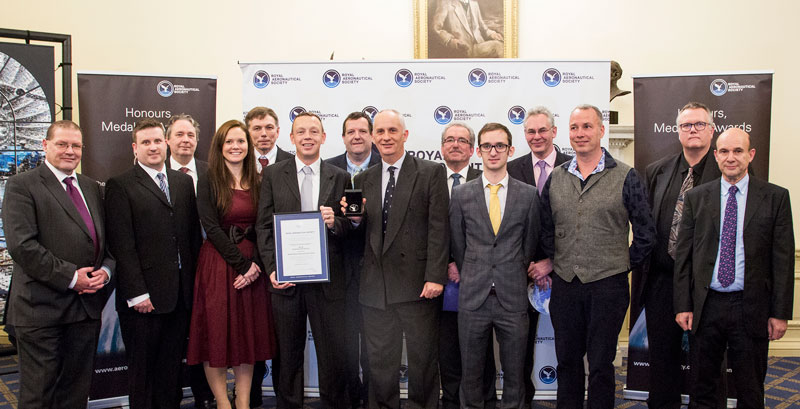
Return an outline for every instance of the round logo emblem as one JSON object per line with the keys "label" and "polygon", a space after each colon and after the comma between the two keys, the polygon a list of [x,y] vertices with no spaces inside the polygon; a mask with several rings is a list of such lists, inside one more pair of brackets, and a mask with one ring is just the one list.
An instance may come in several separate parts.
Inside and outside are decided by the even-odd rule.
{"label": "round logo emblem", "polygon": [[545,85],[549,87],[554,87],[560,84],[562,77],[560,71],[554,68],[549,68],[543,72],[542,79]]}
{"label": "round logo emblem", "polygon": [[453,112],[449,107],[445,106],[440,106],[435,109],[434,116],[435,121],[439,124],[445,125],[452,121],[453,117]]}
{"label": "round logo emblem", "polygon": [[507,117],[512,124],[518,125],[523,123],[525,118],[525,110],[522,106],[516,105],[509,109]]}
{"label": "round logo emblem", "polygon": [[554,383],[557,379],[557,373],[556,369],[552,366],[545,366],[540,369],[538,374],[540,381],[545,384],[550,384]]}
{"label": "round logo emblem", "polygon": [[270,82],[270,77],[267,72],[263,70],[259,70],[254,74],[253,79],[253,86],[259,89],[262,89],[268,86]]}
{"label": "round logo emblem", "polygon": [[404,68],[397,71],[394,78],[397,85],[404,88],[410,86],[413,82],[413,75],[411,71]]}
{"label": "round logo emblem", "polygon": [[475,68],[469,72],[468,77],[468,81],[472,86],[476,87],[480,87],[486,84],[487,80],[487,76],[485,71],[479,68]]}
{"label": "round logo emblem", "polygon": [[305,108],[301,106],[297,106],[293,108],[290,111],[289,117],[291,122],[293,122],[296,117],[297,116],[307,111],[306,110]]}
{"label": "round logo emblem", "polygon": [[323,83],[326,87],[330,88],[334,88],[338,86],[341,82],[341,76],[339,72],[335,70],[331,69],[326,71],[323,75]]}
{"label": "round logo emblem", "polygon": [[713,95],[717,96],[721,96],[725,94],[728,89],[728,85],[726,81],[722,79],[716,79],[711,82],[710,87],[710,91]]}
{"label": "round logo emblem", "polygon": [[169,81],[168,80],[164,80],[159,82],[157,86],[157,93],[163,97],[170,97],[174,92],[174,88],[173,84]]}

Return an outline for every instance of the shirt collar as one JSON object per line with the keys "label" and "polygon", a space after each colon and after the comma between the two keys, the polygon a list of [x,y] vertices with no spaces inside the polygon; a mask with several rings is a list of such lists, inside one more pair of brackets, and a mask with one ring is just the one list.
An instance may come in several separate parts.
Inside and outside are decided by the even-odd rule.
{"label": "shirt collar", "polygon": [[[502,180],[498,183],[502,186],[502,188],[508,188],[509,176],[507,172],[506,173]],[[486,186],[491,184],[483,173],[481,176],[484,189]]]}
{"label": "shirt collar", "polygon": [[384,160],[383,159],[381,160],[382,164],[382,171],[384,172],[388,172],[388,168],[393,165],[396,169],[396,172],[400,172],[399,171],[406,157],[406,153],[404,151],[402,156],[394,163],[388,163]]}
{"label": "shirt collar", "polygon": [[190,162],[186,165],[181,165],[174,157],[170,157],[169,164],[170,162],[170,167],[171,169],[180,171],[181,168],[184,167],[188,168],[193,174],[197,174],[196,165],[196,161],[194,157],[191,158]]}
{"label": "shirt collar", "polygon": [[[749,184],[749,173],[746,173],[744,177],[739,181],[735,184],[739,192],[742,196],[746,196]],[[725,177],[721,177],[721,197],[727,197],[729,190],[732,185],[723,178]]]}
{"label": "shirt collar", "polygon": [[74,177],[77,179],[76,171],[75,173],[73,169],[73,171],[71,174],[67,174],[63,172],[50,163],[48,160],[45,160],[45,163],[47,166],[53,173],[59,181],[59,182],[63,182],[64,179],[68,177]]}
{"label": "shirt collar", "polygon": [[[616,166],[616,162],[607,151],[605,148],[601,148],[603,153],[596,167],[590,174],[591,175],[601,172],[607,167],[612,168]],[[574,156],[571,161],[567,162],[567,169],[570,173],[574,175],[583,181],[584,179],[581,173],[577,167],[577,156]]]}
{"label": "shirt collar", "polygon": [[254,152],[256,160],[257,160],[263,156],[266,156],[269,161],[269,164],[274,164],[276,160],[278,148],[277,145],[273,145],[273,148],[265,154],[261,154],[258,150],[254,148]]}
{"label": "shirt collar", "polygon": [[[463,168],[458,172],[457,172],[462,178],[462,183],[467,181],[467,177],[469,169],[469,164]],[[450,179],[452,175],[456,173],[447,166],[445,164],[445,167],[447,175],[447,179]]]}
{"label": "shirt collar", "polygon": [[[555,148],[553,148],[551,152],[543,159],[549,168],[554,168],[557,154],[557,152]],[[536,166],[538,162],[542,159],[537,158],[533,153],[531,153],[532,161],[533,161],[533,165]]]}
{"label": "shirt collar", "polygon": [[157,180],[157,174],[162,173],[166,176],[166,167],[162,165],[162,170],[159,171],[144,165],[138,162],[137,161],[137,165],[141,167],[153,180]]}
{"label": "shirt collar", "polygon": [[306,166],[309,166],[312,170],[314,175],[319,175],[320,172],[321,162],[320,158],[316,158],[318,159],[310,165],[308,165],[307,165],[300,160],[296,155],[294,158],[296,163],[297,173],[301,173],[303,168]]}
{"label": "shirt collar", "polygon": [[367,169],[371,160],[371,157],[372,153],[370,150],[370,153],[360,166],[356,165],[350,160],[346,152],[345,155],[348,171],[352,170],[351,174],[352,173],[356,171],[362,171]]}

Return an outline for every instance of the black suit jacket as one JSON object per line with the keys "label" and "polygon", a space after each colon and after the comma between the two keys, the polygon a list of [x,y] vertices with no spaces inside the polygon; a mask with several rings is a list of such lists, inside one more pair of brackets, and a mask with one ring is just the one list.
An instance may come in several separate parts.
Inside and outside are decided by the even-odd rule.
{"label": "black suit jacket", "polygon": [[[347,171],[347,165],[346,152],[342,154],[332,158],[326,160],[325,162],[342,169]],[[381,157],[373,151],[368,164],[368,168],[381,163]]]}
{"label": "black suit jacket", "polygon": [[7,182],[3,204],[2,215],[8,251],[13,260],[12,287],[8,298],[7,323],[18,326],[51,326],[75,322],[86,318],[99,319],[103,308],[110,292],[108,286],[97,293],[80,295],[75,291],[68,288],[77,269],[90,266],[97,269],[104,265],[114,272],[115,262],[107,250],[103,203],[100,185],[89,177],[78,174],[77,179],[93,222],[99,244],[99,250],[97,256],[88,228],[61,183],[45,164],[32,170],[12,177]]}
{"label": "black suit jacket", "polygon": [[294,155],[283,150],[276,145],[275,148],[277,149],[275,162],[277,163],[294,158]]}
{"label": "black suit jacket", "polygon": [[444,285],[447,281],[447,267],[449,252],[449,232],[448,211],[449,199],[444,168],[439,164],[406,154],[397,178],[385,238],[382,231],[382,166],[374,166],[356,177],[355,186],[363,189],[366,202],[364,216],[359,227],[366,229],[364,264],[361,276],[359,300],[363,305],[384,310],[387,304],[417,301],[426,281]]}
{"label": "black suit jacket", "polygon": [[[507,166],[507,171],[511,177],[524,182],[530,185],[536,186],[536,181],[534,180],[533,165],[533,154],[529,153],[519,158],[510,161]],[[572,157],[557,151],[554,167],[559,165],[572,159]]]}
{"label": "black suit jacket", "polygon": [[[109,244],[112,254],[117,255],[116,294],[117,311],[121,313],[133,311],[127,304],[127,300],[148,293],[156,314],[172,312],[177,304],[180,294],[187,309],[191,309],[197,255],[202,240],[192,177],[165,167],[170,193],[170,203],[155,182],[138,163],[131,169],[110,179],[106,185],[106,203]],[[178,256],[180,251],[180,269]]]}
{"label": "black suit jacket", "polygon": [[[263,173],[256,227],[259,252],[265,267],[264,272],[269,274],[276,269],[273,217],[274,213],[301,211],[300,189],[298,185],[296,160],[286,161],[268,167]],[[345,190],[350,184],[350,174],[322,161],[320,165],[320,182],[318,206],[332,207],[336,216],[333,230],[328,229],[328,244],[330,275],[330,283],[299,285],[317,285],[322,286],[325,297],[331,300],[343,299],[345,295],[345,273],[343,265],[342,238],[349,229],[347,219],[342,215],[340,202]],[[296,286],[281,290],[270,286],[269,291],[279,294],[290,295],[295,294]]]}
{"label": "black suit jacket", "polygon": [[[789,192],[783,188],[750,176],[746,204],[743,232],[745,267],[744,287],[745,325],[749,334],[754,337],[768,337],[768,318],[792,319],[794,276],[794,237]],[[720,239],[720,214],[721,210],[720,179],[694,188],[687,192],[676,250],[674,286],[674,312],[693,312],[692,332],[694,333],[702,323],[703,306],[710,287]]]}

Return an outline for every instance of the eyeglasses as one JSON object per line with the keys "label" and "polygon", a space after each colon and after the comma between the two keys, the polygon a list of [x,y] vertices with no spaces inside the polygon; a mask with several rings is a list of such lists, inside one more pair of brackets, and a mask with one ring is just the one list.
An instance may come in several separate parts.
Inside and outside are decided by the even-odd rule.
{"label": "eyeglasses", "polygon": [[694,123],[684,123],[679,125],[680,129],[685,132],[687,132],[691,131],[692,127],[693,125],[696,131],[702,131],[707,127],[705,126],[711,125],[711,124],[704,122],[698,122]]}
{"label": "eyeglasses", "polygon": [[447,137],[443,142],[443,144],[446,144],[451,145],[455,143],[457,143],[461,145],[470,146],[473,144],[468,140],[464,138],[460,138],[456,139],[452,137]]}
{"label": "eyeglasses", "polygon": [[529,128],[531,129],[526,129],[525,132],[527,135],[534,136],[538,134],[543,136],[552,130],[552,126],[551,128],[541,128],[537,130],[535,129]]}
{"label": "eyeglasses", "polygon": [[54,145],[58,151],[65,151],[70,147],[75,151],[81,151],[85,145],[83,144],[71,144],[64,142],[55,142]]}
{"label": "eyeglasses", "polygon": [[491,151],[493,147],[495,149],[497,153],[502,153],[507,151],[509,147],[509,145],[508,144],[500,143],[496,144],[484,143],[479,145],[479,148],[481,152],[487,153],[491,152]]}

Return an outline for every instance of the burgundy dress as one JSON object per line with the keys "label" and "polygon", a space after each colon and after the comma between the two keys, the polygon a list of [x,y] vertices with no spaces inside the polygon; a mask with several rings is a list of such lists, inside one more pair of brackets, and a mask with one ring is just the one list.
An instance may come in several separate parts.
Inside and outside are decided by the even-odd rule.
{"label": "burgundy dress", "polygon": [[[226,235],[234,225],[242,231],[255,223],[257,211],[252,204],[249,190],[234,190],[230,209],[220,222],[219,229],[215,226],[209,229],[209,239],[202,245],[197,264],[187,360],[190,365],[206,362],[212,367],[230,367],[271,359],[276,352],[271,304],[266,281],[269,275],[262,273],[254,282],[240,290],[234,288],[233,283],[237,273],[212,243],[211,230],[215,229],[215,240],[219,240],[222,232]],[[250,260],[257,250],[254,242],[245,238],[237,246],[243,257]]]}

